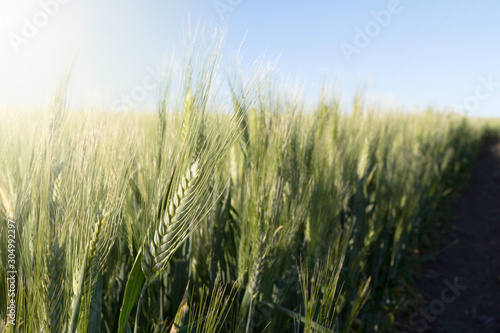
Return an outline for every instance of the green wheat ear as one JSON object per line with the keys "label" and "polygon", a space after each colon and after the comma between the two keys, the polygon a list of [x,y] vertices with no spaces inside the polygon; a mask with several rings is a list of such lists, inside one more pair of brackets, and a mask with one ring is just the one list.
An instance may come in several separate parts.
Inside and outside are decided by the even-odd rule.
{"label": "green wheat ear", "polygon": [[50,316],[50,327],[54,332],[58,332],[61,330],[63,317],[63,306],[64,298],[63,300],[64,284],[64,273],[65,257],[64,259],[65,243],[60,246],[57,239],[52,243],[48,266],[49,270],[48,292],[49,300],[48,304]]}
{"label": "green wheat ear", "polygon": [[144,256],[141,265],[143,271],[146,277],[146,282],[149,283],[154,280],[165,266],[179,245],[180,245],[190,229],[190,224],[188,219],[184,218],[189,210],[190,206],[195,183],[199,175],[198,162],[195,162],[187,171],[182,178],[177,191],[172,198],[168,209],[154,234],[154,237],[144,249]]}
{"label": "green wheat ear", "polygon": [[195,111],[193,107],[194,105],[194,97],[192,97],[190,90],[188,90],[185,98],[184,105],[184,116],[181,135],[181,144],[186,139],[188,135],[191,130],[192,125],[195,115]]}

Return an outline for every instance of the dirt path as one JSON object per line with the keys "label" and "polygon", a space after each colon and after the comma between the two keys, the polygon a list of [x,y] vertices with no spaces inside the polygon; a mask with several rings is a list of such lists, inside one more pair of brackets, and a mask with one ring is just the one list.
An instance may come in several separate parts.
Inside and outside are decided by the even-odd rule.
{"label": "dirt path", "polygon": [[462,197],[450,206],[452,230],[446,233],[442,248],[456,240],[456,244],[436,257],[427,264],[428,275],[416,279],[417,285],[426,301],[411,318],[415,332],[462,332],[481,333],[500,332],[500,142],[496,141],[485,145],[480,152],[471,176],[470,183],[464,191]]}

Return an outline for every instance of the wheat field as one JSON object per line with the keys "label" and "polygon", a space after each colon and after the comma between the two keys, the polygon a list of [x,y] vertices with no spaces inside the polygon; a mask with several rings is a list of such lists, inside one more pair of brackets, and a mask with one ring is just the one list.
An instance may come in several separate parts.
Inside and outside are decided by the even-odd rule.
{"label": "wheat field", "polygon": [[[221,105],[211,98],[215,90],[212,78],[216,64],[216,54],[197,71],[193,70],[177,93],[167,89],[154,112],[113,112],[91,109],[76,111],[67,109],[67,80],[63,81],[50,108],[34,112],[3,110],[0,131],[0,281],[6,281],[15,270],[14,311],[7,310],[12,300],[9,282],[0,284],[0,332],[389,332],[395,323],[395,313],[412,300],[411,268],[419,259],[419,249],[427,245],[438,207],[466,178],[485,131],[462,116],[430,109],[416,112],[370,106],[360,94],[347,106],[336,95],[322,94],[313,105],[303,103],[270,84],[262,84],[259,74],[250,80],[231,80],[229,102]],[[15,222],[15,243],[7,240],[9,220]],[[16,258],[9,269],[9,258]]]}

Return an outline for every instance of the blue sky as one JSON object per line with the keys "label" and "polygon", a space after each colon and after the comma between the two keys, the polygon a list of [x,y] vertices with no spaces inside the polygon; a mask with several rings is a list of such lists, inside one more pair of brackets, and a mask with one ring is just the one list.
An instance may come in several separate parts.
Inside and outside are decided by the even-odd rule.
{"label": "blue sky", "polygon": [[[72,55],[77,54],[72,76],[71,101],[73,107],[94,106],[109,108],[118,95],[130,94],[161,61],[163,56],[169,56],[174,48],[179,56],[182,51],[181,31],[199,22],[211,27],[226,25],[227,29],[223,65],[231,62],[243,40],[244,61],[249,62],[264,54],[270,61],[279,57],[276,75],[294,81],[299,78],[308,94],[316,95],[323,79],[340,90],[345,99],[351,98],[357,86],[365,87],[369,99],[382,103],[391,102],[412,108],[429,106],[455,107],[472,116],[500,116],[500,5],[499,1],[419,1],[415,0],[365,1],[313,1],[203,0],[172,1],[132,0],[40,0],[34,1],[0,0],[0,105],[31,108],[47,106],[61,76],[62,70]],[[36,31],[25,27],[32,24]]]}

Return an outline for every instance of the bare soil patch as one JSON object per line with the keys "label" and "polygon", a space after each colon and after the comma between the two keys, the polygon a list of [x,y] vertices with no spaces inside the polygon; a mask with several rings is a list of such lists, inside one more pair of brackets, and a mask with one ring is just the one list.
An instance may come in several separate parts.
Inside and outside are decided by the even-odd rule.
{"label": "bare soil patch", "polygon": [[483,146],[476,160],[469,183],[460,198],[450,205],[451,228],[446,230],[441,248],[445,248],[451,244],[456,243],[426,264],[426,274],[416,277],[416,284],[425,301],[416,308],[409,319],[413,332],[462,332],[481,333],[500,332],[500,141],[493,141]]}

